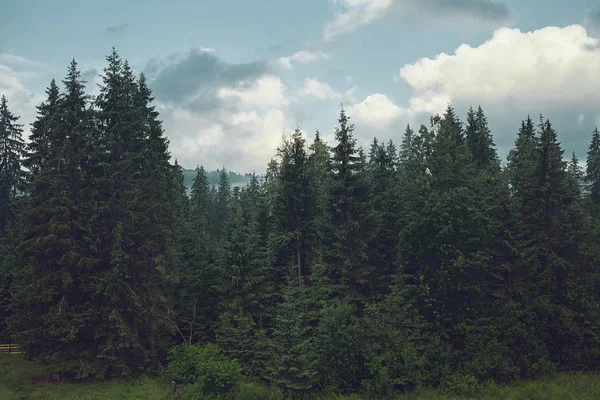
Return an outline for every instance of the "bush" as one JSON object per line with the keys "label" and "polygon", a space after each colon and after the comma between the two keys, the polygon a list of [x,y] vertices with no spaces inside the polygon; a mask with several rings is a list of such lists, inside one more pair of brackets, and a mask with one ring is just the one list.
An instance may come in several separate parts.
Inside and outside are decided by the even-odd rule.
{"label": "bush", "polygon": [[479,394],[482,388],[482,387],[478,380],[472,375],[452,375],[451,377],[443,382],[442,387],[443,391],[448,394],[456,396],[469,397],[473,397]]}
{"label": "bush", "polygon": [[240,365],[235,361],[230,360],[220,353],[218,346],[211,344],[201,345],[180,345],[173,348],[169,351],[169,364],[166,371],[178,384],[182,385],[181,394],[185,394],[184,398],[196,399],[205,398],[226,398],[234,392],[238,387],[242,377]]}

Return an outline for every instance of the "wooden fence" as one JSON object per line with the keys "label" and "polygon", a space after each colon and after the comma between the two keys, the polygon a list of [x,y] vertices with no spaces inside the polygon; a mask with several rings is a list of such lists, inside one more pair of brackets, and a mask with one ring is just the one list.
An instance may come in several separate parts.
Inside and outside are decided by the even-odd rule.
{"label": "wooden fence", "polygon": [[21,347],[17,344],[0,344],[0,354],[5,354],[3,353],[10,354],[21,354],[23,353],[20,348]]}

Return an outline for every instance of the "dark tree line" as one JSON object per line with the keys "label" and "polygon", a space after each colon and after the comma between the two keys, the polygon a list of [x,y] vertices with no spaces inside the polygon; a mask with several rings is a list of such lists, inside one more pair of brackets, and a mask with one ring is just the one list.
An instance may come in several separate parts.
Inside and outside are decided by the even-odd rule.
{"label": "dark tree line", "polygon": [[342,107],[331,148],[318,134],[309,144],[299,129],[285,137],[263,176],[253,175],[245,188],[232,187],[224,167],[217,187],[210,184],[204,167],[198,167],[191,192],[187,195],[182,166],[170,164],[168,145],[144,75],[137,77],[114,50],[108,57],[99,97],[89,98],[75,60],[70,65],[61,88],[52,80],[32,128],[30,143],[24,144],[21,127],[4,97],[0,105],[0,326],[3,340],[16,340],[31,358],[76,377],[129,375],[146,368],[159,368],[172,344],[216,343],[225,355],[240,362],[245,375],[263,380],[293,394],[329,389],[343,392],[366,391],[383,395],[421,385],[436,385],[463,379],[504,381],[562,370],[599,369],[600,349],[600,133],[593,131],[584,174],[575,155],[567,163],[551,121],[540,116],[537,127],[529,116],[522,122],[505,167],[501,167],[483,109],[469,110],[464,124],[451,107],[415,132],[409,125],[397,144],[374,139],[367,155],[356,143],[353,126]]}

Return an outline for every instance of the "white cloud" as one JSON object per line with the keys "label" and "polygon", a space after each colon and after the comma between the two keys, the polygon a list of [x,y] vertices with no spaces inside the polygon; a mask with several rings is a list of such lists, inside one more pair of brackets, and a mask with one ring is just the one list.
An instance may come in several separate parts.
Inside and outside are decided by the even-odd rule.
{"label": "white cloud", "polygon": [[0,53],[0,96],[4,95],[8,100],[8,107],[16,116],[20,117],[19,123],[23,125],[24,133],[24,139],[27,140],[30,128],[30,124],[35,118],[35,106],[43,100],[43,96],[34,92],[27,86],[30,78],[39,76],[39,69],[43,64],[32,61],[19,56],[4,53]]}
{"label": "white cloud", "polygon": [[517,29],[501,28],[495,31],[492,38],[475,48],[466,44],[460,45],[452,55],[442,53],[434,58],[423,58],[413,64],[408,64],[401,68],[399,75],[415,92],[410,107],[416,112],[440,112],[448,102],[465,102],[474,101],[486,103],[504,101],[533,104],[547,104],[553,102],[577,104],[589,103],[593,98],[597,101],[600,95],[600,81],[597,77],[600,69],[600,51],[598,39],[589,37],[582,26],[574,25],[562,28],[548,27],[531,32],[522,32]]}
{"label": "white cloud", "polygon": [[231,170],[245,172],[254,170],[258,172],[264,170],[270,158],[275,154],[283,133],[289,127],[283,109],[274,108],[261,112],[255,110],[243,111],[231,114],[226,110],[218,110],[208,113],[200,113],[160,104],[159,110],[164,121],[165,129],[169,136],[171,153],[185,168],[191,168],[200,163],[210,169],[219,168],[224,165]]}
{"label": "white cloud", "polygon": [[299,91],[300,95],[305,96],[311,96],[322,100],[331,99],[341,99],[342,95],[334,90],[328,83],[320,81],[314,78],[306,78],[305,80],[304,87]]}
{"label": "white cloud", "polygon": [[362,102],[350,106],[347,110],[348,115],[357,120],[358,122],[379,130],[385,129],[398,122],[399,118],[408,119],[413,115],[411,109],[402,108],[393,103],[388,97],[383,94],[374,94],[367,96]]}
{"label": "white cloud", "polygon": [[326,53],[318,52],[314,52],[303,50],[295,53],[290,56],[281,57],[277,60],[277,64],[281,67],[288,70],[293,68],[293,64],[306,64],[311,63],[320,59],[326,59],[330,57]]}
{"label": "white cloud", "polygon": [[394,0],[334,0],[334,3],[339,4],[343,6],[343,10],[336,15],[334,19],[328,22],[323,29],[323,38],[326,40],[331,40],[343,34],[350,33],[371,22],[379,18],[392,4]]}
{"label": "white cloud", "polygon": [[278,76],[266,76],[259,79],[247,87],[235,88],[225,87],[218,90],[218,95],[221,99],[236,98],[244,106],[269,107],[286,105],[292,100],[285,95],[286,87]]}
{"label": "white cloud", "polygon": [[352,87],[343,92],[340,92],[331,87],[327,82],[323,82],[315,78],[310,77],[305,79],[303,87],[299,90],[298,94],[304,98],[313,98],[319,100],[336,100],[345,103],[353,103],[356,101],[355,96],[356,87]]}
{"label": "white cloud", "polygon": [[291,127],[289,120],[290,111],[288,106],[296,99],[288,95],[286,86],[278,76],[267,75],[253,80],[249,79],[233,87],[222,87],[215,90],[221,103],[218,107],[206,108],[186,107],[186,103],[180,104],[175,102],[159,103],[160,118],[164,121],[165,130],[169,136],[171,153],[185,168],[192,168],[199,163],[210,169],[219,168],[224,165],[231,170],[245,172],[254,170],[259,172],[264,170],[269,160],[275,153],[283,132]]}

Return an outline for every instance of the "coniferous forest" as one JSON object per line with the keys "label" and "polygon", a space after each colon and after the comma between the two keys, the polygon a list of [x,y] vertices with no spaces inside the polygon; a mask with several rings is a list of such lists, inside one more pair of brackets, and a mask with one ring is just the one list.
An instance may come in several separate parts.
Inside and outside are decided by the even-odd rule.
{"label": "coniferous forest", "polygon": [[600,132],[591,132],[585,172],[576,157],[563,154],[558,134],[545,116],[515,121],[514,147],[501,164],[482,108],[471,108],[462,122],[451,106],[417,129],[407,126],[396,142],[380,143],[376,138],[365,151],[356,144],[353,125],[341,107],[334,143],[304,137],[299,129],[285,136],[263,175],[253,175],[245,187],[234,189],[224,168],[217,186],[210,184],[204,167],[198,167],[190,193],[186,191],[182,166],[171,163],[168,142],[144,74],[137,76],[115,50],[107,57],[99,95],[89,97],[76,61],[72,61],[62,82],[50,82],[26,143],[17,112],[3,96],[0,106],[0,342],[19,343],[27,357],[73,379],[125,377],[143,372],[168,374],[189,393],[231,394],[240,380],[254,380],[292,397],[326,391],[371,393],[380,398],[422,386],[460,387],[534,377],[558,371],[600,370]]}

